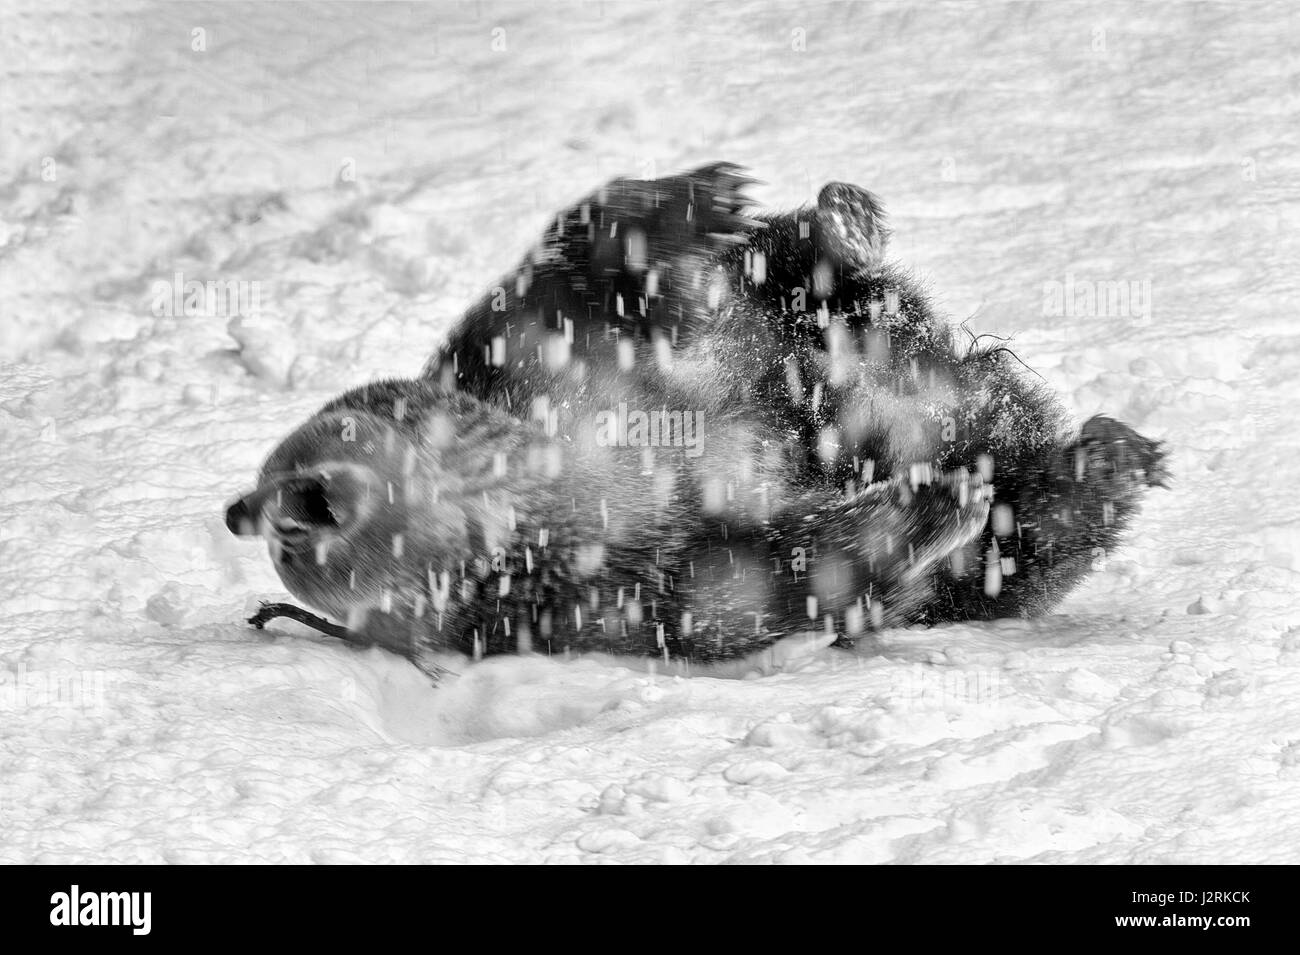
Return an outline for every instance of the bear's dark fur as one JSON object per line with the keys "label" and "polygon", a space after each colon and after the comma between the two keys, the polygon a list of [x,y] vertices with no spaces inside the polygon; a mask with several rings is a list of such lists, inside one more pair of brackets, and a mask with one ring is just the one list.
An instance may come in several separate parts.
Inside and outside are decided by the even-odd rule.
{"label": "bear's dark fur", "polygon": [[563,213],[523,263],[469,311],[419,379],[379,382],[333,401],[271,455],[254,490],[227,512],[232,531],[266,534],[285,586],[303,601],[347,622],[349,633],[423,661],[431,651],[604,650],[702,660],[745,654],[812,630],[829,640],[898,624],[1042,613],[1050,609],[1122,535],[1146,487],[1163,481],[1160,449],[1122,424],[1098,416],[1072,436],[1056,399],[1022,374],[1005,349],[964,347],[934,315],[914,278],[883,260],[888,231],[879,201],[860,187],[830,183],[813,208],[748,218],[739,169],[720,163],[665,180],[617,180]]}

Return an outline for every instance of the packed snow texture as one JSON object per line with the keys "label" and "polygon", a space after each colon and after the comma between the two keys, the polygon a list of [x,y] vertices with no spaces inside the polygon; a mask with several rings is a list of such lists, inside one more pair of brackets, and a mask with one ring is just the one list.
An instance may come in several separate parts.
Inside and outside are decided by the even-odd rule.
{"label": "packed snow texture", "polygon": [[[0,862],[1295,862],[1300,854],[1300,507],[1295,491],[1300,199],[1300,19],[1279,3],[590,4],[206,4],[6,9],[0,36],[0,305],[4,338],[0,382]],[[221,515],[280,437],[337,391],[379,376],[415,373],[462,309],[520,257],[556,210],[616,175],[660,176],[718,158],[744,163],[765,181],[756,198],[770,207],[808,203],[827,180],[856,181],[883,196],[893,223],[892,257],[916,267],[954,322],[1003,336],[1081,420],[1104,411],[1169,444],[1173,490],[1155,491],[1123,550],[1098,556],[1096,574],[1052,617],[887,632],[861,646],[715,672],[676,673],[611,659],[505,658],[468,662],[436,690],[405,659],[352,648],[284,620],[259,633],[241,622],[260,597],[285,597],[263,547],[231,537]],[[187,311],[189,281],[215,286]]]}

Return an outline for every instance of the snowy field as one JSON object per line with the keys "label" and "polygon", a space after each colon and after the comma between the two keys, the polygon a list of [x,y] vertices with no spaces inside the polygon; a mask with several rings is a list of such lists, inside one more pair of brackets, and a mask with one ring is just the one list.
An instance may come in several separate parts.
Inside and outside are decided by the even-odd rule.
{"label": "snowy field", "polygon": [[[1300,18],[1279,3],[600,4],[250,4],[5,8],[0,38],[0,715],[0,862],[656,862],[1143,863],[1296,862],[1300,857],[1300,468],[1297,291],[1300,207]],[[1079,418],[1106,411],[1170,445],[1173,490],[1153,493],[1127,544],[1050,618],[891,631],[855,652],[827,650],[774,673],[680,675],[603,659],[508,658],[469,664],[437,690],[403,659],[347,647],[284,621],[258,633],[241,622],[258,597],[285,596],[262,546],[231,537],[222,512],[281,436],[337,391],[380,375],[414,374],[463,308],[523,252],[555,210],[615,175],[662,175],[718,158],[751,167],[763,205],[799,205],[832,178],[858,182],[883,196],[895,228],[892,256],[918,268],[953,321],[1005,336]],[[1044,304],[1052,283],[1122,283],[1135,294],[1063,316]],[[241,282],[255,322],[219,296],[194,315],[168,306],[187,281]]]}

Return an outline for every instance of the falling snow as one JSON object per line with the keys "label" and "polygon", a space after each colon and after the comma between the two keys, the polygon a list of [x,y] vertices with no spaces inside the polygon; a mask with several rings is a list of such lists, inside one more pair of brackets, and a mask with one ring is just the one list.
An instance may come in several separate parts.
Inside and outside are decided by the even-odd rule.
{"label": "falling snow", "polygon": [[[1296,23],[1286,4],[1072,4],[763,8],[611,3],[503,14],[488,5],[324,8],[175,5],[105,19],[92,30],[29,31],[6,57],[17,113],[0,145],[7,208],[0,224],[0,434],[0,582],[0,861],[1294,862],[1300,849],[1300,506],[1283,475],[1300,461],[1295,419],[1297,177]],[[259,600],[287,598],[262,549],[229,536],[220,513],[277,439],[344,387],[417,371],[466,304],[482,294],[569,202],[615,174],[660,175],[718,158],[740,159],[767,181],[754,192],[769,207],[808,203],[827,180],[860,181],[889,202],[892,254],[916,269],[955,321],[1004,338],[1081,420],[1103,411],[1169,443],[1175,484],[1150,500],[1123,549],[1096,555],[1092,577],[1051,617],[887,631],[847,651],[816,639],[746,662],[678,672],[658,662],[534,656],[457,661],[438,689],[401,657],[354,649],[288,621],[255,631],[242,622]],[[1150,283],[1149,316],[1102,309],[1093,318],[1044,307],[1044,288],[1068,277]],[[155,284],[193,279],[261,283],[257,316],[151,308]],[[429,582],[432,603],[458,583],[447,574]],[[546,346],[557,365],[570,354],[562,332]],[[206,50],[190,49],[195,25],[206,28]],[[499,14],[510,42],[492,49]]]}

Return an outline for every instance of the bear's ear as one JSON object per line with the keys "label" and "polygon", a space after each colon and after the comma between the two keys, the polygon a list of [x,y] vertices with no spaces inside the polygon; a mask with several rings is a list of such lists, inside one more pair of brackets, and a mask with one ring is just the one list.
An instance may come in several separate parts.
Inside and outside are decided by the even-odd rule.
{"label": "bear's ear", "polygon": [[883,263],[886,245],[890,233],[882,203],[874,194],[860,187],[848,183],[830,182],[819,193],[817,204],[817,217],[820,243],[824,251],[837,259],[841,266],[872,271],[879,269]]}

